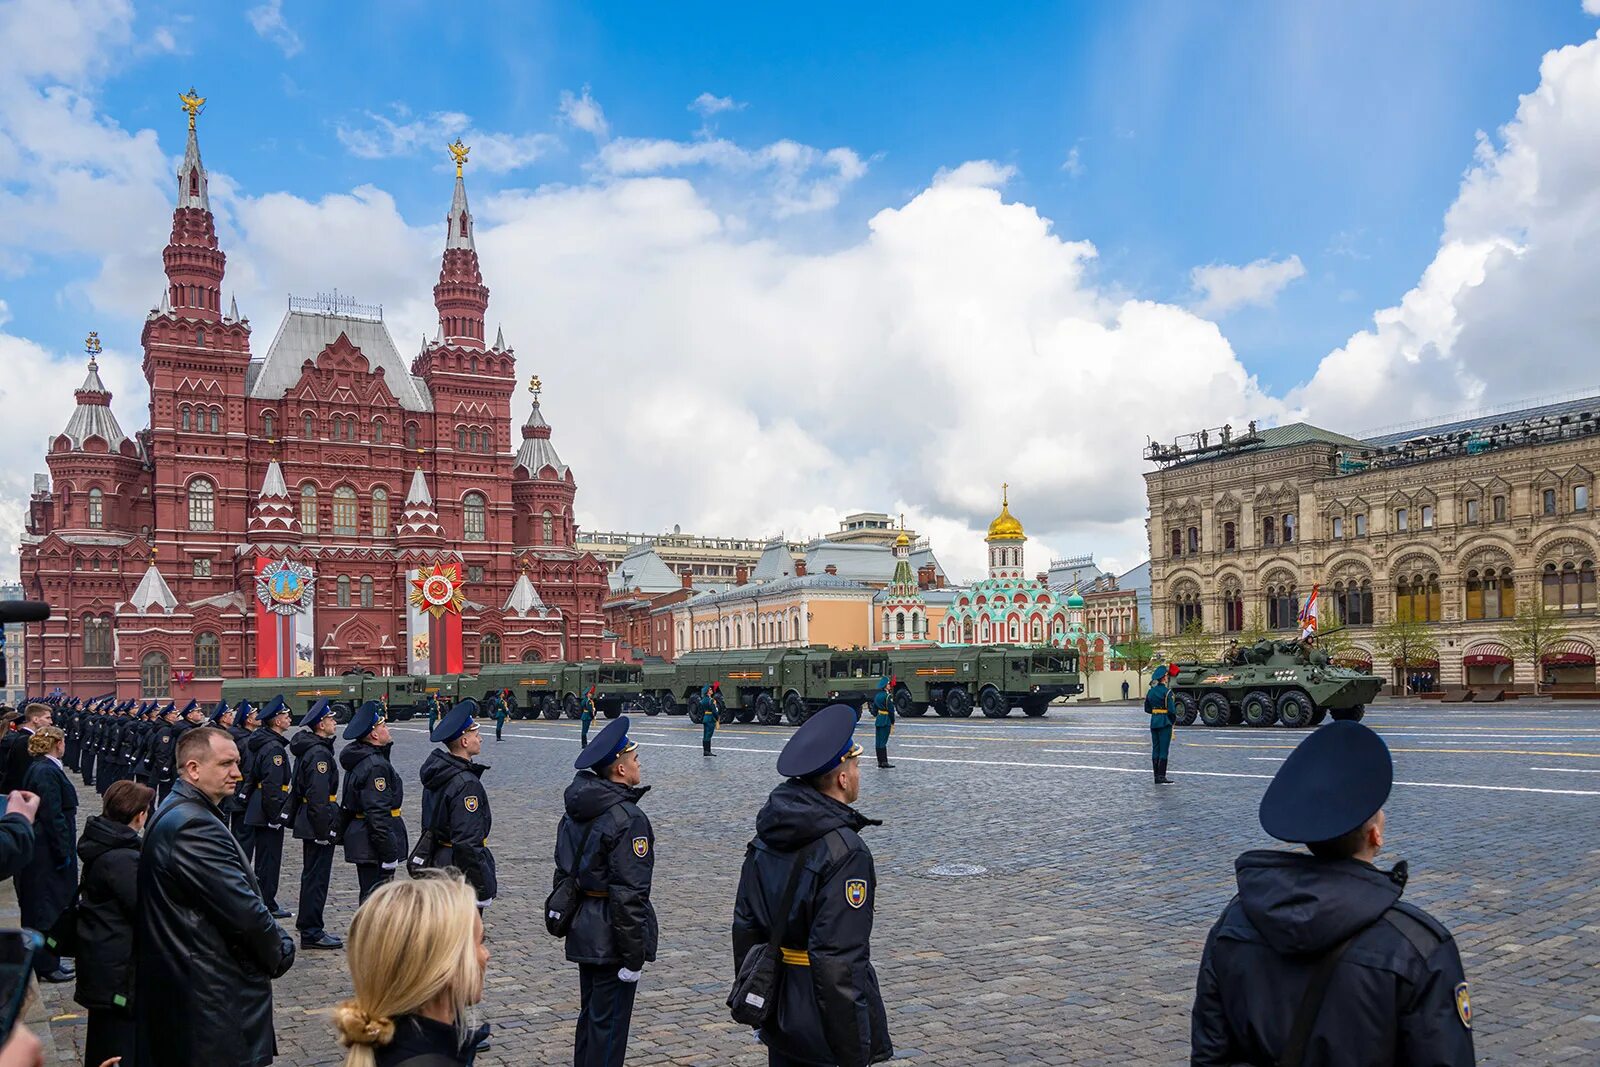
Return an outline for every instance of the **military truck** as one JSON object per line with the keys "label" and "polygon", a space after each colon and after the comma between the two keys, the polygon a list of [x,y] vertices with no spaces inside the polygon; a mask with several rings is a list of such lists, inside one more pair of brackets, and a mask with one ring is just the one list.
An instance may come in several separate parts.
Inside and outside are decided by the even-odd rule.
{"label": "military truck", "polygon": [[320,699],[327,698],[338,722],[348,722],[356,708],[368,700],[386,700],[391,720],[404,721],[425,713],[425,698],[430,691],[446,702],[456,700],[461,676],[441,675],[410,675],[380,676],[353,674],[338,676],[224,680],[220,698],[232,704],[245,699],[259,707],[281,693],[298,718]]}
{"label": "military truck", "polygon": [[1180,662],[1173,690],[1176,698],[1177,724],[1187,726],[1198,720],[1208,726],[1237,726],[1268,727],[1279,723],[1292,729],[1318,725],[1327,717],[1360,721],[1367,705],[1382,688],[1384,680],[1368,672],[1332,665],[1326,653],[1299,639],[1283,641],[1264,639],[1222,662]]}
{"label": "military truck", "polygon": [[916,717],[930,710],[943,717],[970,718],[975,706],[988,718],[1002,718],[1019,706],[1027,717],[1043,717],[1053,699],[1083,692],[1076,651],[1068,649],[1013,646],[981,646],[977,647],[902,650],[893,655],[893,669],[898,681],[893,696],[898,715]]}
{"label": "military truck", "polygon": [[584,661],[573,663],[553,662],[495,665],[483,668],[476,677],[462,680],[463,693],[482,700],[498,690],[511,689],[514,701],[512,718],[576,719],[580,717],[583,697],[592,684],[596,689],[595,702],[598,711],[607,719],[616,719],[627,707],[640,704],[642,694],[640,680],[641,668],[638,664]]}

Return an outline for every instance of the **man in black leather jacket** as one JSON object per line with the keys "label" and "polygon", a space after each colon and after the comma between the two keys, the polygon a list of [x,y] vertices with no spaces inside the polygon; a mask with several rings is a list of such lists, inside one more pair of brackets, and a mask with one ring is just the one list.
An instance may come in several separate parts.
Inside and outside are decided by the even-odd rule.
{"label": "man in black leather jacket", "polygon": [[1385,817],[1382,808],[1392,786],[1393,764],[1382,738],[1362,724],[1346,721],[1324,725],[1305,739],[1279,768],[1260,805],[1262,828],[1281,841],[1309,844],[1311,854],[1276,850],[1249,851],[1235,861],[1239,891],[1210,932],[1201,964],[1191,1019],[1191,1063],[1196,1066],[1285,1063],[1298,1038],[1301,1067],[1332,1065],[1466,1067],[1474,1062],[1470,995],[1458,952],[1448,930],[1424,911],[1399,900],[1408,878],[1404,862],[1386,873],[1372,864],[1383,844]]}
{"label": "man in black leather jacket", "polygon": [[287,972],[296,955],[293,941],[269,914],[249,865],[216,807],[239,781],[237,748],[224,732],[205,727],[189,732],[178,745],[179,780],[147,828],[139,870],[139,909],[135,939],[137,1062],[148,1067],[257,1067],[270,1063],[277,1052],[273,1023],[272,980]]}
{"label": "man in black leather jacket", "polygon": [[773,790],[757,818],[755,839],[749,844],[739,882],[732,929],[735,974],[751,949],[768,942],[793,864],[804,864],[780,944],[784,971],[770,1021],[759,1032],[774,1067],[861,1067],[893,1057],[884,1005],[870,957],[870,937],[878,888],[872,854],[857,832],[880,821],[869,819],[850,806],[858,798],[860,746],[853,742],[856,710],[838,703],[818,711],[795,731],[781,754],[776,769],[788,779]]}
{"label": "man in black leather jacket", "polygon": [[630,720],[625,715],[608,724],[574,761],[578,773],[565,792],[565,814],[557,830],[555,883],[574,875],[582,898],[566,939],[566,959],[579,964],[581,1006],[575,1034],[574,1067],[621,1067],[624,1061],[636,990],[644,965],[656,958],[658,927],[650,896],[655,851],[653,828],[637,803],[650,788],[642,785],[637,745],[626,737]]}
{"label": "man in black leather jacket", "polygon": [[487,844],[492,825],[488,794],[480,778],[488,767],[473,760],[481,751],[482,737],[476,717],[480,706],[471,698],[457,702],[431,732],[430,739],[446,747],[432,751],[420,771],[424,790],[424,825],[435,830],[435,866],[458,868],[474,887],[480,909],[489,907],[498,892],[494,857]]}

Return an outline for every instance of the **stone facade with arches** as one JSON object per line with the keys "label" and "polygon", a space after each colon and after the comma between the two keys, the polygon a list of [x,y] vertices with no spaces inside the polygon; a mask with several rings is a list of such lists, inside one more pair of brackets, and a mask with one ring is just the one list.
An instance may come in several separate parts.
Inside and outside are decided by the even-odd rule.
{"label": "stone facade with arches", "polygon": [[[1600,524],[1591,499],[1600,453],[1600,397],[1364,440],[1300,424],[1264,431],[1259,445],[1203,454],[1147,473],[1153,604],[1157,633],[1171,635],[1193,620],[1220,637],[1247,627],[1258,611],[1272,629],[1289,634],[1312,587],[1320,585],[1319,604],[1333,607],[1350,628],[1353,646],[1345,659],[1389,675],[1394,665],[1374,661],[1374,628],[1395,618],[1417,619],[1432,626],[1439,658],[1426,666],[1442,684],[1533,685],[1535,665],[1516,661],[1503,641],[1506,620],[1533,598],[1562,610],[1570,637],[1540,668],[1540,680],[1594,686],[1600,617],[1595,568],[1600,565]],[[1525,444],[1512,442],[1476,453],[1463,449],[1414,462],[1379,466],[1349,460],[1408,442],[1490,432],[1502,424],[1545,426]]]}

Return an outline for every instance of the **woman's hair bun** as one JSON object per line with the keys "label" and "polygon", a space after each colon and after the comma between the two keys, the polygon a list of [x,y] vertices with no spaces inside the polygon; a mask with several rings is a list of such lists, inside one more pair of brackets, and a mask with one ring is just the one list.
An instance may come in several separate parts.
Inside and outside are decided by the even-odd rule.
{"label": "woman's hair bun", "polygon": [[359,1045],[374,1046],[387,1045],[393,1038],[395,1027],[392,1019],[384,1016],[372,1017],[356,1000],[348,1000],[338,1005],[334,1010],[333,1021],[341,1044],[347,1047]]}

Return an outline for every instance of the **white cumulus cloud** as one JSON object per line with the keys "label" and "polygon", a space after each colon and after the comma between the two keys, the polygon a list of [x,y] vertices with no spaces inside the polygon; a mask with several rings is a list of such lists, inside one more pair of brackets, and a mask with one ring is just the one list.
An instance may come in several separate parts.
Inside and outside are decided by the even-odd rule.
{"label": "white cumulus cloud", "polygon": [[303,43],[299,35],[289,24],[282,11],[282,0],[266,0],[266,2],[247,10],[246,16],[257,35],[277,46],[286,57],[292,57],[302,51]]}
{"label": "white cumulus cloud", "polygon": [[701,92],[689,106],[689,110],[693,111],[708,119],[717,114],[729,111],[742,110],[747,106],[744,102],[736,101],[730,96],[720,97],[708,92]]}
{"label": "white cumulus cloud", "polygon": [[591,94],[590,88],[586,84],[578,96],[565,89],[561,94],[558,111],[563,121],[574,128],[587,132],[599,140],[604,140],[609,134],[609,125],[601,105]]}
{"label": "white cumulus cloud", "polygon": [[1197,297],[1194,307],[1199,314],[1218,317],[1244,306],[1270,306],[1285,287],[1305,274],[1305,269],[1297,254],[1281,260],[1259,259],[1244,266],[1217,264],[1194,268],[1190,277]]}
{"label": "white cumulus cloud", "polygon": [[459,137],[471,147],[470,163],[474,166],[497,174],[526,167],[547,155],[557,142],[555,136],[544,133],[518,134],[488,131],[474,127],[470,116],[461,112],[441,111],[415,117],[403,109],[397,109],[394,117],[368,112],[363,114],[364,124],[347,122],[336,125],[335,134],[348,151],[359,158],[372,159],[431,154],[441,161],[446,159],[444,145]]}
{"label": "white cumulus cloud", "polygon": [[692,168],[707,168],[765,181],[774,215],[784,217],[829,209],[837,204],[843,191],[867,172],[867,163],[852,149],[844,147],[821,149],[786,139],[756,148],[747,148],[726,139],[677,140],[644,138],[619,138],[604,145],[597,158],[597,166],[606,174],[619,177],[648,175]]}

